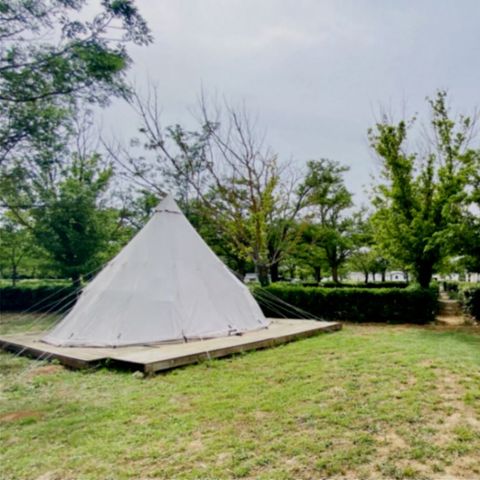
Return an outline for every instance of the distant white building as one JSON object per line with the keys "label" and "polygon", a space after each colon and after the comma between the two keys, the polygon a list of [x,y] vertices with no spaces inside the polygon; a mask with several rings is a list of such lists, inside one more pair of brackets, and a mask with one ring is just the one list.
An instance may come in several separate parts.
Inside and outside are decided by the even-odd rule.
{"label": "distant white building", "polygon": [[357,283],[364,282],[365,279],[365,275],[361,272],[349,272],[347,276],[347,280],[351,282]]}
{"label": "distant white building", "polygon": [[407,278],[406,274],[402,271],[387,271],[385,277],[386,281],[401,281],[406,282]]}
{"label": "distant white building", "polygon": [[453,274],[435,274],[433,275],[433,279],[437,281],[460,281],[460,274],[456,273],[451,273]]}
{"label": "distant white building", "polygon": [[432,277],[438,281],[462,281],[472,283],[480,283],[480,273],[471,272],[473,273],[459,274],[460,273],[443,274],[436,274]]}
{"label": "distant white building", "polygon": [[467,282],[476,283],[480,283],[480,273],[467,273],[466,276],[466,280]]}
{"label": "distant white building", "polygon": [[[385,274],[385,281],[393,281],[406,282],[407,280],[405,273],[401,271],[387,271]],[[356,283],[360,283],[365,281],[365,274],[362,272],[349,272],[346,277],[346,280]],[[369,274],[368,281],[371,282],[382,282],[382,277],[380,273],[376,273],[375,275]]]}
{"label": "distant white building", "polygon": [[256,273],[246,273],[244,278],[244,282],[247,283],[257,282],[258,281],[258,277]]}

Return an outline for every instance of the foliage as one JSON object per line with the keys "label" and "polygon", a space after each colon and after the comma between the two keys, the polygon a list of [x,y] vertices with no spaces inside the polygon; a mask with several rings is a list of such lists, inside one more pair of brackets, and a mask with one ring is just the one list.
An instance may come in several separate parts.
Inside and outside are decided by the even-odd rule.
{"label": "foliage", "polygon": [[459,297],[463,308],[465,312],[473,317],[478,321],[480,321],[480,285],[463,285],[460,289],[460,295]]}
{"label": "foliage", "polygon": [[308,222],[304,222],[295,226],[299,231],[299,240],[290,255],[291,260],[295,266],[306,266],[312,273],[316,284],[320,283],[324,272],[328,270],[329,266],[326,255],[325,250],[319,242],[320,232],[320,226]]}
{"label": "foliage", "polygon": [[[178,196],[187,214],[191,204],[203,204],[204,212],[208,212],[209,223],[215,226],[224,244],[231,254],[245,262],[253,264],[261,283],[267,284],[269,268],[277,265],[295,240],[293,222],[302,206],[302,196],[294,194],[294,188],[282,175],[285,169],[258,132],[254,121],[244,107],[234,107],[228,103],[218,104],[202,95],[200,99],[197,130],[190,131],[178,124],[162,128],[157,92],[153,90],[146,99],[134,94],[132,102],[140,117],[142,124],[141,131],[144,147],[155,156],[149,159],[143,154],[135,156],[126,148],[109,148],[110,152],[129,179],[141,182],[142,187],[163,196],[166,187]],[[136,139],[132,144],[139,145],[140,141]]]}
{"label": "foliage", "polygon": [[130,237],[133,231],[124,221],[129,212],[121,208],[112,208],[111,185],[113,170],[95,150],[96,141],[93,137],[93,127],[92,112],[86,111],[82,115],[79,111],[75,119],[76,127],[74,131],[66,133],[64,145],[53,158],[47,157],[42,165],[35,163],[27,168],[18,168],[14,174],[4,173],[0,185],[0,193],[9,207],[7,215],[27,231],[37,248],[36,256],[40,250],[57,276],[70,277],[74,283],[79,283],[80,276],[93,270],[110,259]]}
{"label": "foliage", "polygon": [[353,236],[354,220],[345,216],[345,212],[352,206],[352,196],[344,184],[343,174],[348,171],[348,167],[342,166],[338,162],[327,159],[321,159],[307,162],[307,173],[299,188],[300,195],[305,195],[305,206],[309,207],[309,215],[306,220],[311,224],[309,229],[311,233],[312,243],[320,247],[324,250],[326,260],[330,268],[334,281],[339,282],[339,269],[351,253],[353,246]]}
{"label": "foliage", "polygon": [[388,268],[392,263],[387,257],[386,252],[384,252],[375,244],[373,232],[374,228],[371,217],[364,218],[365,212],[362,210],[355,215],[356,224],[354,235],[354,248],[348,260],[348,267],[350,271],[363,272],[366,284],[368,283],[370,274],[375,281],[375,274],[380,273],[383,283],[385,280],[385,275]]}
{"label": "foliage", "polygon": [[[356,289],[361,288],[374,289],[381,288],[379,289],[387,288],[385,289],[396,288],[405,288],[410,286],[408,283],[399,281],[384,281],[386,282],[364,283],[346,283],[326,282],[322,282],[320,286],[323,288],[354,288]],[[313,284],[303,283],[302,286],[319,286]]]}
{"label": "foliage", "polygon": [[194,200],[192,199],[186,207],[180,199],[179,205],[185,213],[186,217],[203,239],[231,270],[237,274],[240,279],[243,279],[246,273],[253,270],[254,266],[251,260],[243,255],[239,254],[238,250],[231,247],[229,243],[225,241],[223,231],[219,229],[216,221],[212,217],[210,209],[199,199]]}
{"label": "foliage", "polygon": [[[70,285],[70,281],[67,279],[62,279],[50,277],[48,278],[20,278],[17,283],[17,286],[21,286],[33,288],[33,287],[48,286],[66,286]],[[6,279],[0,279],[0,287],[11,286],[11,282]]]}
{"label": "foliage", "polygon": [[[438,290],[434,288],[429,289],[407,288],[381,288],[377,289],[355,288],[332,288],[289,286],[275,284],[263,289],[257,288],[254,292],[256,298],[267,316],[276,317],[280,314],[293,318],[305,318],[305,312],[326,320],[339,320],[357,322],[412,323],[425,324],[434,320],[437,307]],[[288,308],[284,303],[294,306]],[[295,308],[302,309],[296,312]]]}
{"label": "foliage", "polygon": [[390,263],[377,249],[369,247],[360,247],[353,252],[348,262],[349,271],[354,271],[363,272],[365,279],[365,283],[369,283],[370,274],[375,281],[375,275],[379,273],[382,277],[382,283],[385,282],[385,274]]}
{"label": "foliage", "polygon": [[82,14],[87,0],[0,0],[0,163],[20,162],[37,154],[41,156],[45,150],[51,150],[70,122],[70,110],[80,101],[103,104],[113,95],[125,96],[128,92],[123,75],[131,62],[125,47],[129,41],[142,46],[152,41],[146,24],[132,0],[102,0],[100,12],[88,20]]}
{"label": "foliage", "polygon": [[[20,256],[20,245],[33,238],[36,245],[35,258],[45,249],[62,275],[69,275],[75,281],[104,255],[109,256],[113,250],[105,235],[113,212],[98,211],[96,202],[109,173],[97,171],[98,179],[92,180],[94,165],[98,161],[94,152],[89,161],[85,152],[71,152],[72,137],[87,123],[91,126],[92,118],[79,118],[80,105],[85,103],[105,105],[112,96],[126,96],[130,93],[125,81],[125,73],[130,63],[126,47],[129,42],[144,46],[151,41],[150,33],[133,0],[101,0],[99,13],[88,20],[84,14],[85,0],[18,0],[0,0],[0,198],[10,217],[16,223],[10,233],[4,231],[4,240],[10,245],[8,249],[13,278],[19,261],[27,258],[23,252]],[[19,241],[17,246],[10,241],[13,234]]]}
{"label": "foliage", "polygon": [[7,271],[14,287],[22,271],[24,274],[28,267],[31,275],[45,255],[34,241],[34,237],[29,229],[20,225],[11,218],[11,216],[5,215],[0,226],[0,270],[4,273]]}
{"label": "foliage", "polygon": [[461,257],[456,257],[455,261],[460,264],[463,270],[467,272],[480,272],[480,148],[471,151],[471,167],[468,173],[469,180],[466,195],[462,202],[464,210],[461,222],[453,226],[452,240],[454,248],[454,255],[461,255]]}
{"label": "foliage", "polygon": [[55,190],[48,190],[41,195],[44,203],[41,207],[32,209],[32,216],[34,220],[33,229],[35,237],[39,243],[49,254],[61,274],[71,278],[74,283],[79,284],[80,276],[89,272],[99,265],[99,254],[106,249],[115,224],[115,220],[107,209],[99,208],[98,202],[100,197],[107,189],[112,173],[110,167],[102,168],[100,164],[100,156],[94,155],[87,158],[74,156],[70,165],[62,173],[62,177],[58,182]]}
{"label": "foliage", "polygon": [[358,271],[363,273],[365,277],[365,283],[368,283],[370,273],[375,272],[376,268],[375,266],[376,256],[375,252],[371,249],[367,247],[361,247],[354,252],[349,260],[349,264],[350,268],[354,271]]}
{"label": "foliage", "polygon": [[78,290],[76,286],[61,284],[47,283],[43,283],[38,285],[21,283],[16,286],[0,286],[0,311],[24,311],[28,310],[34,312],[51,311],[53,312],[64,311],[73,304],[77,297]]}
{"label": "foliage", "polygon": [[468,144],[472,131],[472,118],[462,115],[456,120],[452,119],[447,104],[446,92],[439,91],[434,99],[428,101],[431,112],[432,139],[426,147],[426,153],[417,152],[407,153],[406,146],[408,132],[414,121],[409,124],[403,120],[396,125],[385,118],[369,131],[371,145],[382,161],[384,183],[378,185],[373,201],[377,211],[373,217],[376,242],[392,256],[412,268],[421,286],[428,286],[434,270],[450,251],[456,225],[460,225],[464,212],[462,206],[467,194],[466,190],[475,154]]}

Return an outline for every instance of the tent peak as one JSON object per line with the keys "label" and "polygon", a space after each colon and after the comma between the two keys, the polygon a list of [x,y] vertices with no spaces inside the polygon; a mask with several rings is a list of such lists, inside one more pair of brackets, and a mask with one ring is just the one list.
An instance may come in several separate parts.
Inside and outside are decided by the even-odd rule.
{"label": "tent peak", "polygon": [[176,202],[174,198],[171,194],[166,194],[166,195],[160,202],[155,209],[155,212],[180,213],[182,213]]}

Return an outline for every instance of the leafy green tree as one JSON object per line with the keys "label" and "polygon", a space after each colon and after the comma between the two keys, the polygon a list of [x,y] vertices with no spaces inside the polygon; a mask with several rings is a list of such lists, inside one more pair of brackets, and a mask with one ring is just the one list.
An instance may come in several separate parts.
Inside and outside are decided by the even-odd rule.
{"label": "leafy green tree", "polygon": [[373,263],[375,259],[374,253],[372,252],[371,248],[367,247],[361,247],[354,252],[349,260],[349,267],[354,271],[358,271],[363,273],[364,277],[365,284],[369,283],[369,276],[374,268]]}
{"label": "leafy green tree", "polygon": [[338,283],[340,267],[345,263],[352,251],[353,245],[354,221],[345,214],[352,205],[352,196],[345,186],[343,175],[349,168],[335,161],[327,159],[321,159],[316,161],[308,161],[307,166],[308,170],[305,178],[300,187],[300,191],[307,191],[305,198],[305,204],[310,210],[309,220],[317,227],[316,237],[317,244],[323,248],[334,281]]}
{"label": "leafy green tree", "polygon": [[179,204],[190,222],[201,236],[218,256],[222,259],[227,266],[238,275],[242,281],[247,272],[254,268],[252,262],[243,255],[239,254],[237,250],[230,247],[229,243],[225,241],[223,233],[212,218],[209,208],[199,199],[190,199],[187,206],[180,197]]}
{"label": "leafy green tree", "polygon": [[379,273],[381,276],[381,281],[385,283],[386,277],[386,273],[391,264],[390,260],[375,248],[374,247],[372,259],[370,266],[371,270],[370,271],[374,278],[376,273]]}
{"label": "leafy green tree", "polygon": [[151,41],[150,33],[133,0],[101,0],[100,12],[92,18],[82,20],[81,12],[87,0],[0,0],[0,165],[29,158],[57,144],[57,139],[68,126],[71,108],[79,101],[102,104],[106,103],[112,95],[123,96],[128,93],[124,75],[131,62],[125,47],[129,41],[143,46]]}
{"label": "leafy green tree", "polygon": [[70,165],[63,170],[54,190],[46,190],[41,194],[42,205],[31,209],[33,220],[32,231],[37,241],[48,253],[61,274],[72,279],[73,285],[80,286],[81,276],[99,266],[101,253],[106,250],[115,224],[110,210],[101,206],[100,199],[107,189],[112,175],[111,167],[101,167],[99,155],[84,157],[74,155]]}
{"label": "leafy green tree", "polygon": [[304,223],[297,227],[300,231],[300,240],[295,246],[292,256],[299,265],[305,265],[311,272],[316,283],[320,283],[325,272],[329,267],[327,260],[325,249],[320,245],[320,240],[322,229],[318,224]]}
{"label": "leafy green tree", "polygon": [[382,281],[385,281],[386,271],[389,265],[389,261],[383,251],[375,244],[374,231],[374,227],[372,223],[372,218],[365,216],[365,211],[361,210],[353,215],[354,225],[353,239],[354,249],[349,260],[349,264],[350,270],[363,272],[365,279],[365,283],[368,283],[370,274],[375,281],[375,275],[380,272]]}
{"label": "leafy green tree", "polygon": [[31,231],[27,228],[16,223],[13,219],[6,215],[3,219],[0,229],[0,264],[2,271],[7,270],[13,286],[15,286],[21,270],[24,272],[28,267],[32,268],[36,261],[42,254],[39,249],[35,244]]}
{"label": "leafy green tree", "polygon": [[452,236],[454,241],[455,249],[454,253],[459,254],[463,256],[462,265],[467,272],[480,272],[480,148],[473,153],[473,158],[472,167],[470,171],[470,177],[468,194],[465,200],[465,206],[466,208],[463,220]]}
{"label": "leafy green tree", "polygon": [[424,152],[408,152],[406,142],[410,125],[403,120],[394,125],[385,118],[368,132],[371,144],[383,165],[383,182],[376,187],[373,203],[377,210],[373,218],[376,242],[394,258],[413,270],[417,280],[422,287],[427,287],[431,280],[433,272],[450,249],[452,234],[456,225],[461,225],[465,212],[464,205],[474,154],[468,143],[472,133],[472,118],[462,115],[452,120],[447,104],[446,92],[439,91],[434,99],[427,100],[431,111],[431,138]]}

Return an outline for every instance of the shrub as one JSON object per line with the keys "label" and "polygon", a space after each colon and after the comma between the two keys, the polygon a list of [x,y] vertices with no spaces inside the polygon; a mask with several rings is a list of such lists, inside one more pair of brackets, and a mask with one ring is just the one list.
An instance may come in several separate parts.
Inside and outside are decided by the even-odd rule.
{"label": "shrub", "polygon": [[[63,279],[37,278],[33,279],[29,278],[23,279],[18,279],[16,283],[16,287],[30,287],[51,286],[66,286],[71,285],[71,280]],[[12,286],[12,279],[2,278],[0,281],[0,288],[3,287]]]}
{"label": "shrub", "polygon": [[460,290],[460,301],[462,305],[464,312],[473,317],[478,321],[480,321],[480,285],[473,286],[462,286]]}
{"label": "shrub", "polygon": [[42,285],[38,286],[23,285],[15,287],[11,286],[0,287],[0,311],[23,311],[29,309],[32,311],[57,311],[62,310],[73,304],[76,298],[76,288],[71,285]]}
{"label": "shrub", "polygon": [[456,281],[444,281],[442,282],[443,286],[443,289],[447,292],[458,292],[459,290],[460,282]]}
{"label": "shrub", "polygon": [[461,286],[460,282],[456,281],[443,281],[442,284],[443,289],[446,293],[450,299],[458,300],[460,296],[460,292]]}
{"label": "shrub", "polygon": [[395,281],[390,281],[370,283],[356,283],[354,284],[344,283],[336,284],[338,283],[327,281],[329,282],[323,282],[319,285],[315,283],[308,282],[302,283],[302,286],[307,287],[335,288],[365,288],[369,289],[390,288],[405,288],[409,286],[409,284],[405,282]]}
{"label": "shrub", "polygon": [[294,309],[298,308],[322,319],[361,322],[407,323],[424,324],[434,320],[437,307],[438,288],[434,287],[427,289],[423,289],[412,287],[400,289],[396,288],[371,289],[361,288],[331,288],[271,285],[265,288],[255,288],[254,294],[265,314],[270,317],[276,317],[283,316],[293,318],[303,318],[307,315]]}

